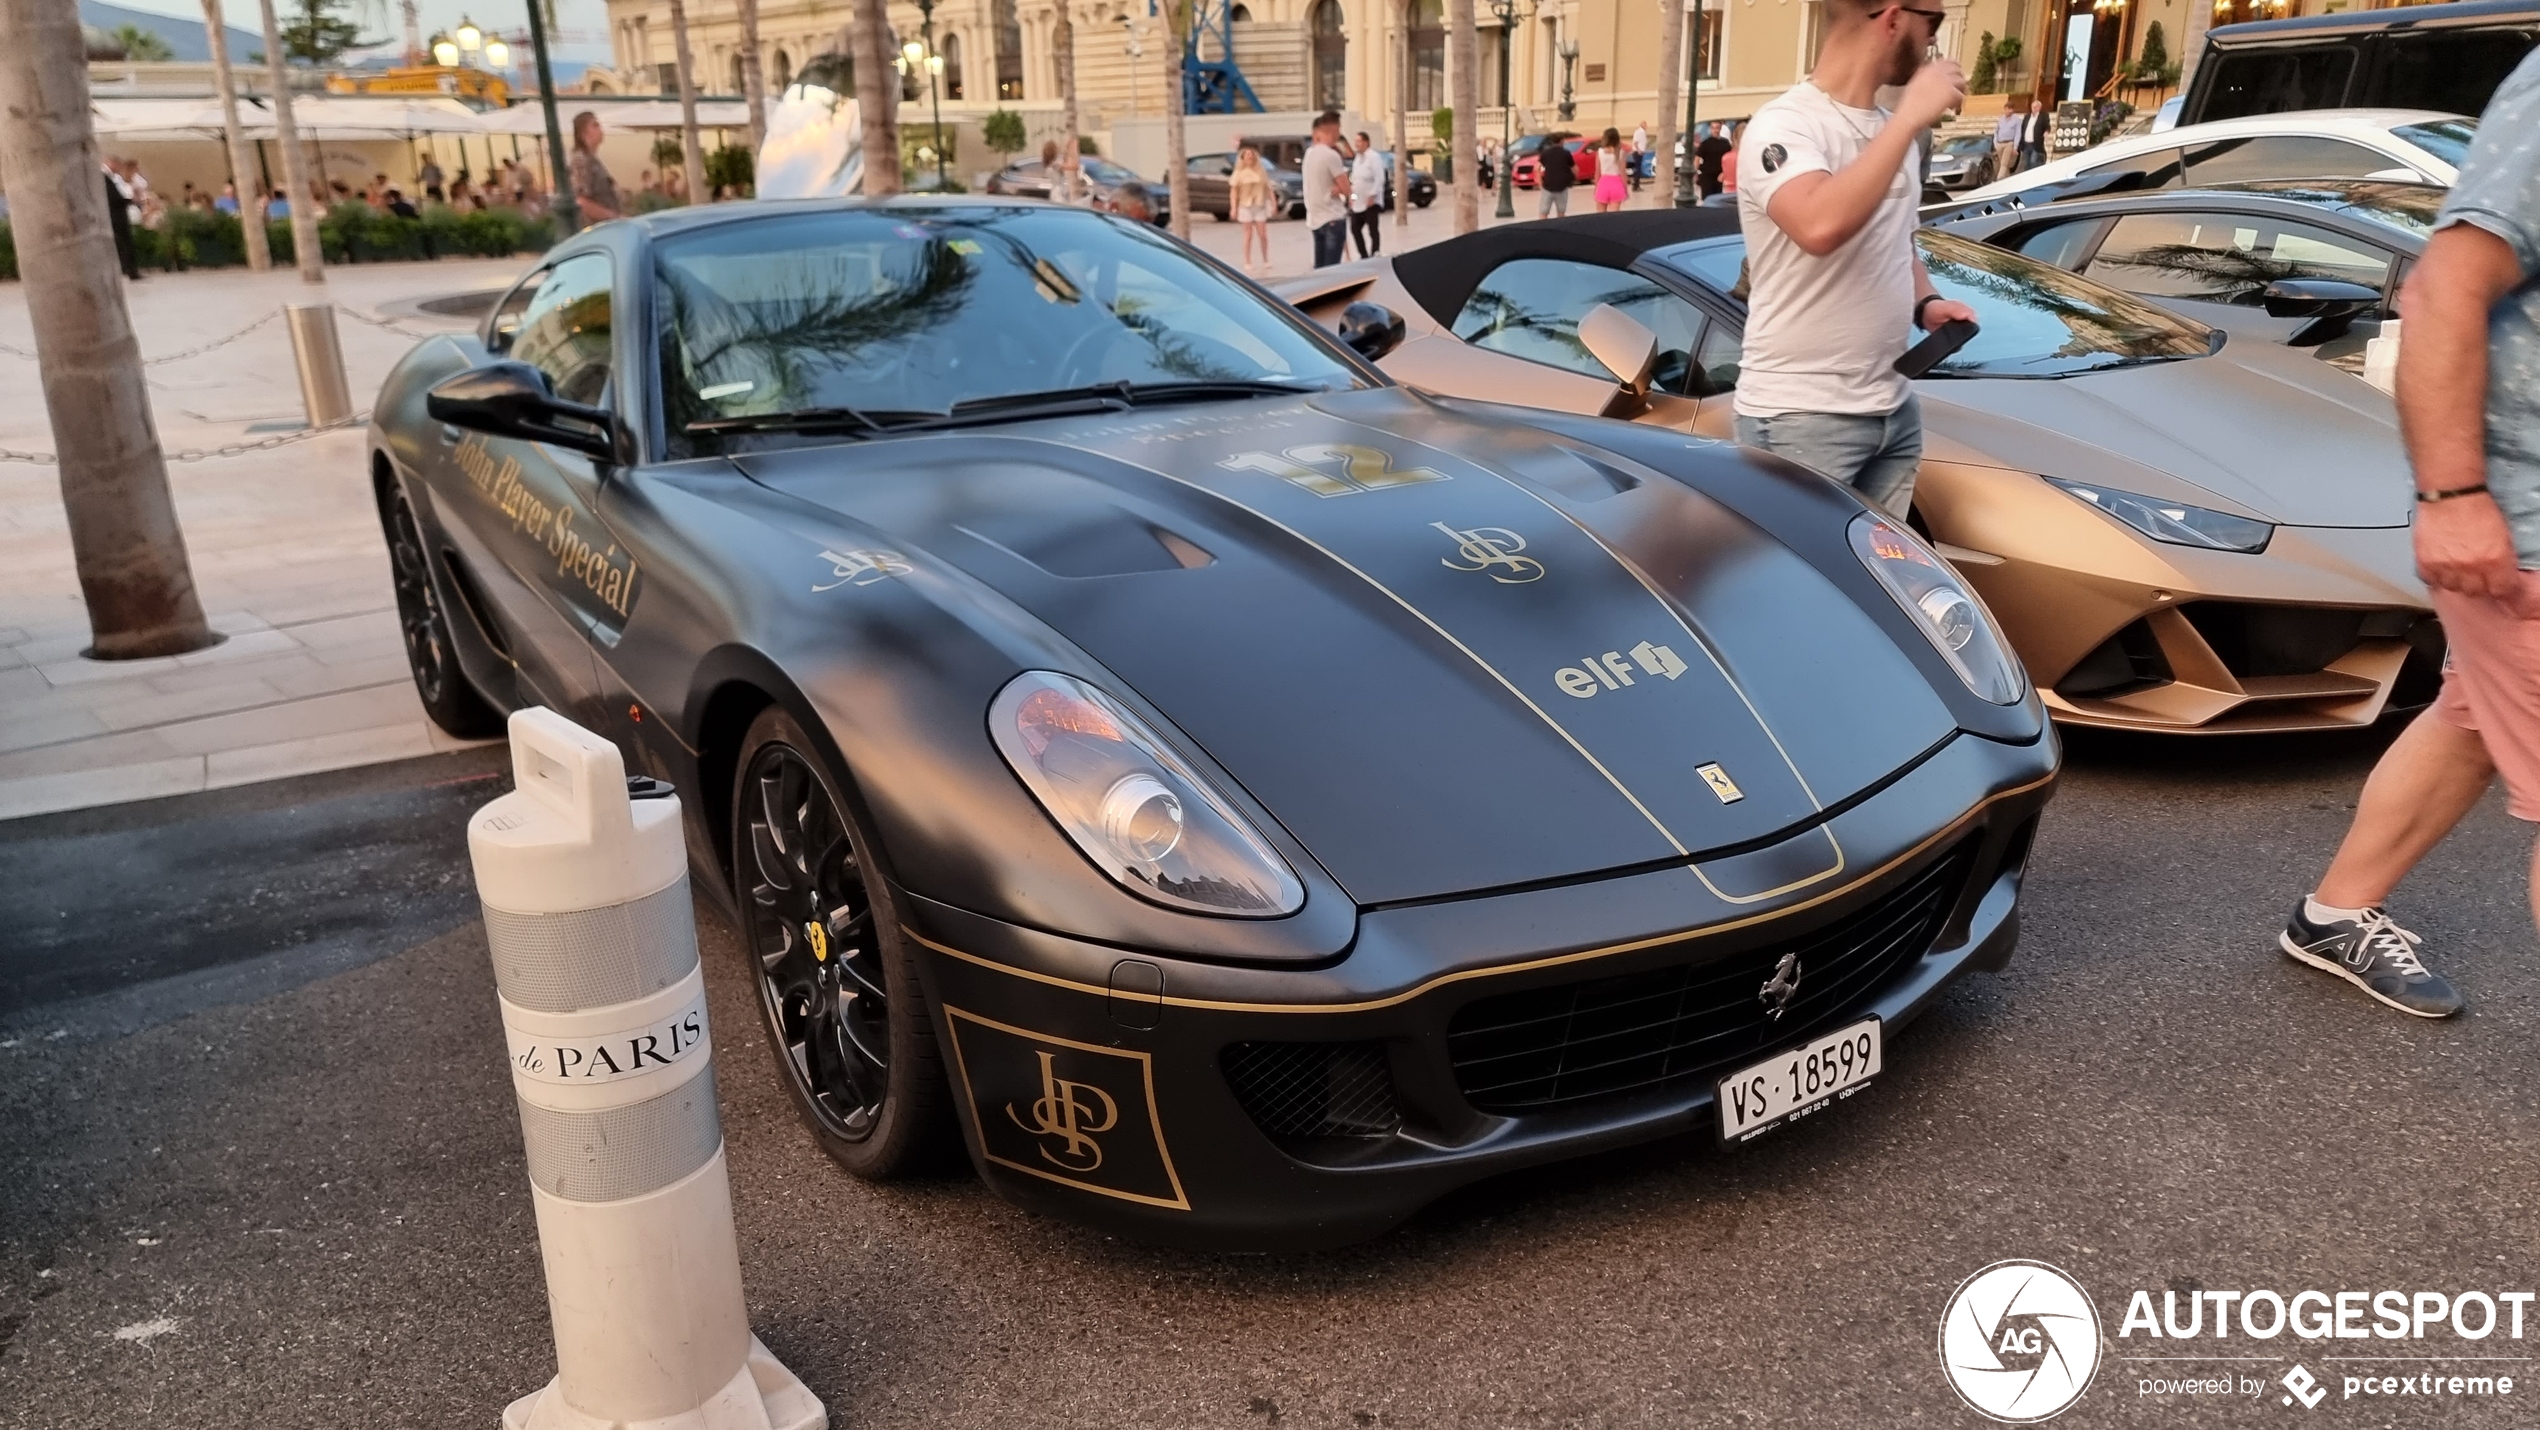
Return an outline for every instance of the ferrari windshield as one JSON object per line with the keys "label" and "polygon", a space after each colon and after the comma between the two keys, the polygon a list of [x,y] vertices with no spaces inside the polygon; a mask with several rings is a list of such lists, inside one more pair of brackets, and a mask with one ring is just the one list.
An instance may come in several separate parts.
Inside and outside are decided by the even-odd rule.
{"label": "ferrari windshield", "polygon": [[[1943,378],[2059,377],[2141,363],[2207,356],[2214,349],[2212,329],[2141,299],[2017,253],[1923,228],[1914,235],[1937,292],[1974,308],[1980,332],[1928,375]],[[1743,239],[1723,238],[1681,247],[1656,256],[1707,285],[1743,303],[1746,297]]]}
{"label": "ferrari windshield", "polygon": [[663,238],[656,248],[660,358],[669,446],[676,455],[710,455],[755,432],[800,434],[835,416],[830,430],[870,430],[985,412],[1030,416],[1036,394],[1093,401],[1092,390],[1126,401],[1142,390],[1225,395],[1348,387],[1364,381],[1334,346],[1301,318],[1145,227],[1079,209],[964,206],[802,212],[727,224]]}

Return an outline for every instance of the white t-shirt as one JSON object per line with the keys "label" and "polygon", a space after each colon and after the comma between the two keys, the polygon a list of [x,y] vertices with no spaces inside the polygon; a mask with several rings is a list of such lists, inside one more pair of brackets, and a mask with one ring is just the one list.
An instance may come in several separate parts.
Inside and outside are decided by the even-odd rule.
{"label": "white t-shirt", "polygon": [[1845,107],[1805,80],[1761,107],[1737,141],[1737,198],[1748,253],[1749,311],[1734,406],[1739,415],[1766,416],[1790,412],[1885,414],[1904,404],[1911,385],[1890,366],[1908,345],[1915,297],[1912,238],[1917,218],[1916,191],[1905,169],[1918,156],[1910,147],[1873,217],[1849,242],[1824,257],[1810,256],[1770,220],[1767,210],[1780,185],[1798,174],[1836,171],[1855,161],[1889,120],[1886,110]]}
{"label": "white t-shirt", "polygon": [[1344,220],[1347,212],[1342,201],[1335,193],[1335,184],[1344,174],[1344,162],[1334,147],[1320,143],[1308,143],[1301,166],[1308,229]]}
{"label": "white t-shirt", "polygon": [[1351,165],[1352,198],[1349,208],[1354,212],[1362,212],[1381,203],[1385,183],[1383,161],[1378,151],[1372,147],[1356,156]]}

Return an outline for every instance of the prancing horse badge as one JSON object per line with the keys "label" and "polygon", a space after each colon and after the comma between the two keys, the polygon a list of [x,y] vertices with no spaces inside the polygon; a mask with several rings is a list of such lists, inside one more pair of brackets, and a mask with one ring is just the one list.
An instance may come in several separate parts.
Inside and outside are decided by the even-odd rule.
{"label": "prancing horse badge", "polygon": [[1743,799],[1743,793],[1720,764],[1715,762],[1697,766],[1697,773],[1711,789],[1722,804],[1732,804]]}

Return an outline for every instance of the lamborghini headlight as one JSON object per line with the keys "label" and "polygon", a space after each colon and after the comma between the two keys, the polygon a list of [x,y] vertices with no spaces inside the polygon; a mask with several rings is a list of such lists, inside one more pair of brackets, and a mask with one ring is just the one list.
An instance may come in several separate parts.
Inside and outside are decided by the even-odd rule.
{"label": "lamborghini headlight", "polygon": [[2275,528],[2268,523],[2182,503],[2164,501],[2096,485],[2046,477],[2047,481],[2076,498],[2095,507],[2154,540],[2179,545],[2252,554],[2264,551]]}
{"label": "lamborghini headlight", "polygon": [[1866,512],[1852,520],[1849,540],[1862,562],[1915,621],[1972,692],[1991,703],[2009,705],[2022,698],[2025,674],[2011,656],[1979,601],[1920,539],[1890,520]]}
{"label": "lamborghini headlight", "polygon": [[1274,917],[1293,913],[1305,899],[1301,883],[1279,855],[1156,735],[1120,704],[1080,679],[1035,670],[1014,678],[993,701],[989,717],[992,737],[1015,772],[1088,859],[1128,889],[1165,906],[1218,916]]}

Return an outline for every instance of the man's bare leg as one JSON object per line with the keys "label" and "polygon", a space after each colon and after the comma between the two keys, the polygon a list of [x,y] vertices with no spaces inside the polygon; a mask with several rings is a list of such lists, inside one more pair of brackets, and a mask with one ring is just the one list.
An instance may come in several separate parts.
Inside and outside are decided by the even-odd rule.
{"label": "man's bare leg", "polygon": [[2353,822],[2314,897],[2320,904],[2340,908],[2367,908],[2382,905],[2405,875],[2473,809],[2493,778],[2494,767],[2479,736],[2428,712],[2415,719],[2378,761],[2361,794]]}

